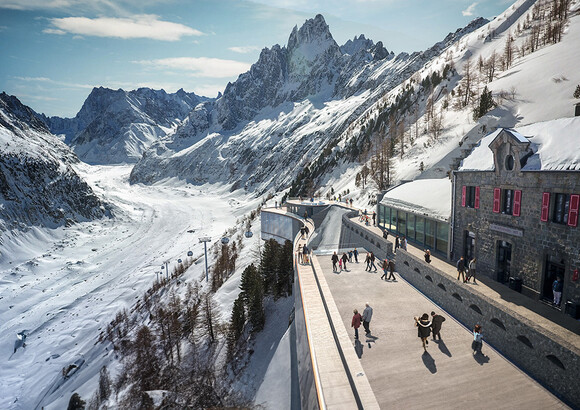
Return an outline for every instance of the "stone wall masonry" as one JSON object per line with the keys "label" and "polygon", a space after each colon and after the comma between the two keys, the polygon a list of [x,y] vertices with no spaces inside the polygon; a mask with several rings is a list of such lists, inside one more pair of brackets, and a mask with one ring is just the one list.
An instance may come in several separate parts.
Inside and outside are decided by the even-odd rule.
{"label": "stone wall masonry", "polygon": [[[463,284],[441,271],[403,250],[398,250],[397,255],[397,272],[406,280],[430,298],[466,326],[470,328],[479,323],[483,328],[484,340],[566,401],[580,409],[580,391],[576,382],[580,379],[580,350],[516,312],[502,305],[473,289],[466,288]],[[516,386],[513,394],[517,394]]]}
{"label": "stone wall masonry", "polygon": [[392,254],[392,243],[387,241],[381,236],[362,228],[350,219],[358,216],[357,210],[343,215],[342,220],[342,226],[340,238],[340,249],[349,249],[355,247],[361,247],[372,253],[378,258],[383,259]]}
{"label": "stone wall masonry", "polygon": [[[511,264],[511,276],[522,279],[523,293],[532,298],[551,297],[551,292],[545,292],[550,287],[545,284],[546,279],[544,274],[547,255],[565,263],[563,302],[569,301],[580,303],[580,281],[571,281],[572,275],[575,269],[580,269],[580,254],[577,247],[580,242],[580,226],[572,227],[551,221],[553,210],[555,193],[580,194],[580,172],[562,171],[519,171],[497,173],[493,172],[456,172],[456,184],[458,193],[454,199],[454,230],[452,248],[455,261],[463,254],[466,230],[474,232],[476,236],[475,254],[477,258],[478,274],[496,280],[498,245],[498,241],[506,241],[512,245]],[[521,216],[514,216],[493,212],[493,188],[522,190]],[[480,186],[480,209],[463,207],[461,203],[461,186]],[[544,192],[551,193],[550,221],[540,222],[542,198]],[[520,236],[492,229],[493,226],[522,232]]]}

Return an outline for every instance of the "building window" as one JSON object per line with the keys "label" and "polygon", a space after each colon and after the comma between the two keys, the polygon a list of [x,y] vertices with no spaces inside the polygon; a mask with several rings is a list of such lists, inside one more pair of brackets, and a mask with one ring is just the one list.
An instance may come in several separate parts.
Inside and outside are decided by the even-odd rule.
{"label": "building window", "polygon": [[521,204],[521,198],[522,194],[521,190],[504,189],[494,188],[494,203],[493,212],[516,216],[520,216]]}
{"label": "building window", "polygon": [[480,188],[475,186],[462,186],[462,206],[470,208],[479,209],[479,204]]}
{"label": "building window", "polygon": [[509,171],[512,171],[514,168],[515,161],[513,155],[510,154],[506,156],[505,163],[505,169]]}
{"label": "building window", "polygon": [[573,195],[560,193],[556,193],[554,196],[554,208],[552,216],[552,221],[556,223],[572,226],[577,226],[578,220],[579,203],[580,195]]}
{"label": "building window", "polygon": [[570,195],[559,193],[554,194],[555,199],[554,210],[553,209],[552,221],[556,223],[563,224],[568,224],[568,219],[570,200]]}

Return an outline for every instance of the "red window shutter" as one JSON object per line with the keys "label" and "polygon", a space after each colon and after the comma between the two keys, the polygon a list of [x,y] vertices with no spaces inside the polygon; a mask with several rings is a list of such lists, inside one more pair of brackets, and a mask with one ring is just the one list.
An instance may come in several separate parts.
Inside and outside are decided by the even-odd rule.
{"label": "red window shutter", "polygon": [[513,215],[514,216],[520,216],[521,206],[521,197],[522,191],[520,190],[516,190],[515,189],[514,194]]}
{"label": "red window shutter", "polygon": [[480,187],[478,186],[479,187],[475,187],[475,196],[474,207],[475,209],[479,209],[480,201]]}
{"label": "red window shutter", "polygon": [[568,225],[573,227],[577,226],[578,220],[578,215],[580,199],[580,195],[571,195],[570,198],[570,202],[568,220]]}
{"label": "red window shutter", "polygon": [[500,205],[501,193],[501,189],[499,188],[494,188],[493,210],[494,213],[499,213],[500,211]]}
{"label": "red window shutter", "polygon": [[551,193],[544,192],[542,196],[541,220],[542,222],[548,221],[549,212],[550,194]]}
{"label": "red window shutter", "polygon": [[462,207],[465,207],[466,205],[466,186],[463,186],[462,189],[462,200],[461,198],[462,203]]}

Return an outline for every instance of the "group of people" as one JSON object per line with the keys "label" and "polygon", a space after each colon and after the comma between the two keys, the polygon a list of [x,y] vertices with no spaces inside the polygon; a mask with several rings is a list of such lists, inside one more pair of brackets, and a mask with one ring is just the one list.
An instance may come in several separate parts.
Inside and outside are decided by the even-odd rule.
{"label": "group of people", "polygon": [[457,280],[460,280],[460,276],[464,283],[468,283],[472,277],[473,279],[473,283],[476,283],[475,279],[476,269],[476,259],[475,257],[469,261],[467,265],[465,259],[462,255],[456,265],[458,273]]}
{"label": "group of people", "polygon": [[309,262],[310,249],[308,248],[306,244],[302,245],[301,243],[298,248],[298,255],[299,263],[304,264],[308,264]]}
{"label": "group of people", "polygon": [[[394,259],[390,258],[392,259],[385,258],[382,265],[383,273],[381,277],[381,279],[385,278],[386,281],[391,280],[396,281],[396,277],[394,276],[394,272],[395,266]],[[388,277],[387,273],[389,273]]]}
{"label": "group of people", "polygon": [[400,237],[397,235],[395,239],[394,252],[395,254],[398,248],[400,248],[405,250],[406,252],[408,243],[406,237],[404,236]]}
{"label": "group of people", "polygon": [[372,306],[371,308],[368,302],[365,304],[365,308],[362,315],[355,308],[353,312],[353,317],[351,323],[351,327],[353,327],[355,331],[355,340],[358,340],[359,335],[358,330],[362,322],[362,324],[365,330],[365,334],[368,336],[371,333],[370,328],[370,322],[372,317],[373,311]]}
{"label": "group of people", "polygon": [[[442,323],[446,320],[444,316],[439,315],[432,311],[431,314],[431,318],[426,312],[419,318],[414,316],[415,325],[418,329],[418,337],[421,339],[424,350],[426,353],[429,341],[428,339],[432,332],[433,341],[441,340],[441,333]],[[474,355],[477,354],[482,354],[482,343],[483,339],[482,328],[480,324],[475,324],[473,331],[473,339],[471,347]]]}
{"label": "group of people", "polygon": [[342,271],[343,269],[347,271],[347,262],[352,263],[354,256],[355,263],[358,263],[358,252],[356,248],[352,250],[348,250],[348,255],[345,251],[340,258],[335,250],[331,258],[333,266],[333,272]]}

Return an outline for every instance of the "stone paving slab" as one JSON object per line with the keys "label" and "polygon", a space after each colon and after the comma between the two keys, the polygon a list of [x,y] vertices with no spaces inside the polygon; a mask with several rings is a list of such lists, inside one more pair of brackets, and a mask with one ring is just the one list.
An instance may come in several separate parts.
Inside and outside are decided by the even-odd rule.
{"label": "stone paving slab", "polygon": [[[347,265],[349,270],[333,274],[330,255],[318,255],[317,261],[321,267],[355,352],[358,356],[372,389],[381,408],[392,409],[440,408],[499,409],[568,409],[565,404],[499,354],[484,343],[482,356],[473,356],[471,348],[472,334],[468,330],[398,276],[397,282],[385,282],[380,279],[382,272],[374,273],[365,272],[363,263]],[[441,343],[430,340],[427,352],[423,351],[412,317],[433,311],[440,313],[447,318],[443,325]],[[361,314],[368,301],[375,311],[370,326],[372,336],[364,338],[364,328],[359,328],[360,342],[355,342],[351,324],[352,312],[355,307]]]}

